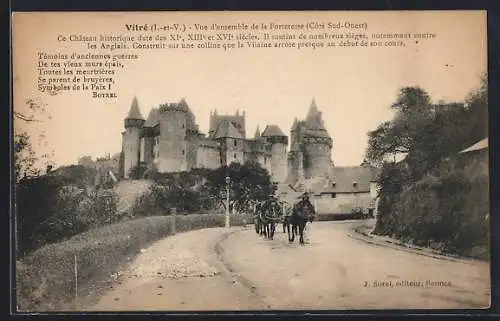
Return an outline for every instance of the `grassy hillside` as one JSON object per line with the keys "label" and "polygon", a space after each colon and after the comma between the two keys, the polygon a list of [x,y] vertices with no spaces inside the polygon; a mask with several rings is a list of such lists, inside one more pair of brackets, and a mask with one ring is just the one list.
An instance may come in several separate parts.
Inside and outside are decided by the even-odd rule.
{"label": "grassy hillside", "polygon": [[[76,255],[78,267],[78,294],[80,298],[96,296],[104,285],[112,279],[112,275],[118,271],[142,249],[162,238],[171,235],[172,221],[172,216],[152,216],[109,225],[82,233],[66,241],[45,246],[28,255],[16,263],[17,293],[16,297],[18,310],[23,312],[38,311],[69,311],[73,309],[73,301],[75,294],[74,259]],[[224,226],[224,215],[219,215],[205,214],[201,215],[177,215],[176,228],[178,232],[188,231],[197,229]],[[249,222],[251,218],[241,215],[232,217],[232,226],[239,226]]]}
{"label": "grassy hillside", "polygon": [[489,182],[488,157],[487,151],[481,154],[469,155],[461,155],[444,161],[440,169],[429,174],[416,182],[404,187],[398,197],[394,198],[389,212],[386,208],[377,223],[374,233],[381,235],[388,235],[419,246],[427,246],[448,253],[485,259],[489,259],[490,251],[489,241],[490,231]]}

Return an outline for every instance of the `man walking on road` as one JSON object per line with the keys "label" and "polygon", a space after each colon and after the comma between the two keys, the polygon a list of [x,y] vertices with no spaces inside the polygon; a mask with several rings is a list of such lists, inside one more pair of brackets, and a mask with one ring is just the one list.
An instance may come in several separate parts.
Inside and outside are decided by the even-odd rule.
{"label": "man walking on road", "polygon": [[[311,230],[312,218],[308,225],[306,222],[306,224],[303,231],[304,238],[304,242],[306,243],[310,243],[311,235]],[[311,203],[309,197],[309,192],[308,194],[307,192],[302,195],[302,202],[306,203],[308,206],[313,212],[312,216],[316,214],[316,209]]]}
{"label": "man walking on road", "polygon": [[304,229],[304,242],[308,244],[310,243],[311,229],[311,224],[306,224],[305,228]]}

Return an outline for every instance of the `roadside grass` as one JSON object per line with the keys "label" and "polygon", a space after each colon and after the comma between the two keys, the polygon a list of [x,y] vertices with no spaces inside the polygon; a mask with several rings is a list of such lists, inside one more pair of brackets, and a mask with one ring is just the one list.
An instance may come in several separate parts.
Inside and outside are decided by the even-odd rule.
{"label": "roadside grass", "polygon": [[[74,302],[75,296],[75,266],[74,261],[76,255],[78,270],[78,298],[83,299],[91,296],[96,297],[104,286],[111,281],[111,277],[138,254],[140,250],[157,241],[172,234],[172,216],[151,216],[126,221],[101,227],[77,235],[66,241],[45,246],[24,257],[21,261],[16,262],[16,302],[18,312],[71,311],[75,310]],[[176,215],[176,232],[182,232],[199,229],[224,226],[224,214],[219,214]],[[247,223],[252,223],[251,218],[245,215],[232,215],[231,226],[241,226]]]}

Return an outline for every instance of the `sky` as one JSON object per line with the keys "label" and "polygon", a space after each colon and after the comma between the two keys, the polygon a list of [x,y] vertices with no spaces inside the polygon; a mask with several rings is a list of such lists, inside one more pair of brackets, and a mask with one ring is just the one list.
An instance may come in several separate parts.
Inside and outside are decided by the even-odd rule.
{"label": "sky", "polygon": [[[467,94],[479,85],[480,75],[487,70],[486,35],[486,15],[482,12],[449,11],[445,12],[340,12],[282,13],[149,13],[91,14],[77,13],[15,14],[13,21],[13,38],[14,110],[23,111],[23,99],[38,98],[47,106],[51,119],[21,129],[46,131],[47,147],[38,147],[37,152],[48,150],[55,152],[51,160],[58,166],[75,164],[79,157],[86,155],[94,157],[120,152],[124,118],[127,114],[134,96],[137,97],[142,115],[146,118],[151,108],[167,102],[177,102],[184,97],[194,114],[202,132],[207,133],[210,112],[216,109],[219,114],[235,114],[237,110],[246,112],[247,136],[251,139],[258,125],[262,132],[267,124],[277,124],[288,136],[295,117],[304,119],[313,98],[323,115],[325,126],[333,139],[332,159],[337,166],[358,165],[362,162],[368,139],[367,133],[384,121],[391,119],[390,104],[394,102],[401,87],[417,85],[427,91],[435,101],[462,101]],[[140,52],[137,60],[128,63],[116,77],[117,99],[94,99],[88,93],[68,92],[52,96],[36,91],[37,51],[87,53],[82,43],[57,42],[57,35],[82,34],[128,34],[123,27],[125,23],[143,23],[148,22],[214,23],[261,22],[294,23],[308,21],[340,21],[367,22],[368,34],[375,32],[434,32],[437,38],[397,48],[363,48],[283,49],[195,50],[161,50]]]}

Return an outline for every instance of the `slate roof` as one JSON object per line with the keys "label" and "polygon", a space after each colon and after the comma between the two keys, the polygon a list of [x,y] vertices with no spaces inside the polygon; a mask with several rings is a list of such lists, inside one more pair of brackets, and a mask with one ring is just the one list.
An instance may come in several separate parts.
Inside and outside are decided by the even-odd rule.
{"label": "slate roof", "polygon": [[128,115],[126,119],[137,119],[144,120],[143,116],[141,115],[139,107],[137,98],[134,96],[131,107],[129,111]]}
{"label": "slate roof", "polygon": [[322,118],[322,113],[318,109],[315,100],[313,99],[305,120],[305,125],[307,130],[307,134],[311,136],[320,137],[330,137],[325,127],[324,122]]}
{"label": "slate roof", "polygon": [[280,128],[276,125],[267,125],[265,129],[262,133],[261,135],[262,137],[279,136],[286,136]]}
{"label": "slate roof", "polygon": [[213,132],[215,133],[218,129],[221,123],[227,121],[233,123],[236,129],[240,132],[242,136],[245,136],[245,120],[244,115],[213,115],[211,118],[209,132]]}
{"label": "slate roof", "polygon": [[[188,115],[187,124],[189,129],[196,129],[195,118],[194,114],[193,114],[184,98],[182,98],[179,103],[174,103],[167,106],[166,109],[171,108],[176,108],[180,110],[185,111]],[[153,107],[150,112],[146,121],[144,124],[145,127],[153,127],[159,124],[159,118],[160,108]]]}
{"label": "slate roof", "polygon": [[214,137],[215,138],[231,138],[244,139],[244,138],[240,131],[238,131],[232,122],[227,120],[222,120],[219,124],[215,132]]}
{"label": "slate roof", "polygon": [[150,112],[146,121],[144,124],[145,127],[153,127],[159,124],[159,109],[153,107]]}
{"label": "slate roof", "polygon": [[480,150],[489,148],[488,147],[488,137],[484,139],[463,150],[459,153],[466,153]]}

